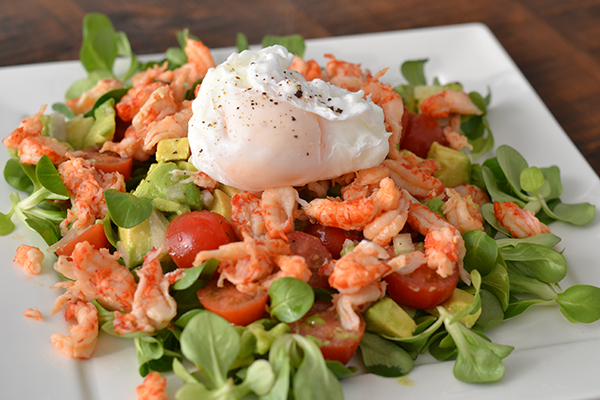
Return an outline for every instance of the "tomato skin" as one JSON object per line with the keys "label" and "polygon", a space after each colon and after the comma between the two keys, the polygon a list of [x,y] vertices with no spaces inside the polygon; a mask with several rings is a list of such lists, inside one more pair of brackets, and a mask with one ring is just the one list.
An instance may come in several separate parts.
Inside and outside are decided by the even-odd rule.
{"label": "tomato skin", "polygon": [[403,132],[399,148],[408,150],[412,152],[416,155],[422,158],[426,158],[432,143],[437,142],[443,145],[448,145],[447,141],[444,136],[442,128],[436,119],[430,115],[418,113],[412,113],[408,116],[408,120],[406,128]]}
{"label": "tomato skin", "polygon": [[267,291],[260,291],[254,294],[248,294],[240,292],[234,286],[226,281],[223,288],[217,286],[217,280],[212,280],[210,283],[198,290],[197,295],[200,302],[206,310],[210,311],[222,317],[232,324],[244,326],[262,318],[265,312],[265,307],[269,297]]}
{"label": "tomato skin", "polygon": [[303,231],[320,239],[323,244],[331,254],[334,259],[339,259],[345,240],[348,239],[355,241],[360,241],[362,238],[362,234],[357,231],[345,231],[339,228],[326,226],[319,224],[313,224],[306,227]]}
{"label": "tomato skin", "polygon": [[331,289],[328,280],[328,276],[320,273],[321,267],[329,262],[333,258],[328,250],[318,238],[307,233],[298,231],[293,231],[286,234],[292,255],[299,255],[303,257],[312,273],[308,283],[313,288],[317,287],[325,289]]}
{"label": "tomato skin", "polygon": [[390,297],[400,305],[420,309],[428,309],[436,306],[451,297],[459,277],[458,268],[454,268],[453,274],[445,278],[440,277],[436,272],[424,264],[410,274],[404,275],[395,272],[383,278],[387,283],[387,292]]}
{"label": "tomato skin", "polygon": [[167,228],[166,235],[167,251],[179,268],[188,268],[192,267],[196,254],[201,251],[206,250],[212,250],[216,249],[220,246],[237,240],[234,230],[226,219],[218,213],[202,210],[204,211],[194,211],[177,216],[172,220]]}
{"label": "tomato skin", "polygon": [[113,155],[110,153],[101,153],[92,149],[84,149],[79,156],[87,160],[91,161],[95,168],[104,173],[109,173],[120,172],[124,177],[126,182],[131,176],[133,162],[132,158],[123,158],[117,155]]}
{"label": "tomato skin", "polygon": [[74,238],[56,249],[55,253],[60,256],[71,256],[77,244],[81,242],[86,241],[93,247],[97,249],[104,248],[110,248],[110,243],[105,234],[103,224],[94,224],[81,232]]}
{"label": "tomato skin", "polygon": [[366,325],[362,315],[358,313],[360,320],[360,325],[358,331],[354,332],[347,331],[342,327],[339,315],[333,306],[331,302],[315,302],[310,311],[299,321],[289,324],[291,329],[291,333],[295,333],[305,336],[310,335],[317,338],[321,341],[320,349],[325,359],[328,360],[338,361],[346,365],[355,353],[364,334]]}

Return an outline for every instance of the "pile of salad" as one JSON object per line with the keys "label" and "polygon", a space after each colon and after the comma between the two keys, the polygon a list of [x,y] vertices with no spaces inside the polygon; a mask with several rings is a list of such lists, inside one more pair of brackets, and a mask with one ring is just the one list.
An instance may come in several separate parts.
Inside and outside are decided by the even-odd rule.
{"label": "pile of salad", "polygon": [[[454,362],[454,377],[465,382],[495,382],[505,374],[503,361],[514,347],[491,342],[485,332],[535,306],[553,304],[571,322],[591,323],[600,319],[600,288],[588,285],[559,286],[567,272],[566,259],[556,248],[561,239],[548,228],[554,220],[584,226],[595,216],[593,204],[563,204],[559,167],[533,167],[511,146],[494,148],[493,135],[486,117],[491,94],[466,93],[459,82],[426,81],[423,60],[406,61],[400,69],[407,82],[393,87],[378,80],[384,75],[329,55],[326,66],[304,58],[304,40],[298,36],[265,36],[261,50],[251,51],[243,34],[237,34],[238,50],[217,67],[207,47],[185,29],[177,34],[180,47],[167,49],[165,60],[140,64],[124,33],[116,31],[106,15],[86,14],[80,59],[89,75],[68,88],[64,102],[42,107],[3,140],[11,156],[4,169],[5,180],[18,191],[10,195],[12,209],[0,216],[0,234],[11,234],[17,220],[42,235],[60,278],[53,311],[72,321],[69,335],[53,334],[50,342],[67,357],[92,358],[98,340],[107,334],[133,340],[144,382],[136,389],[140,399],[166,398],[166,377],[182,380],[176,399],[342,399],[341,380],[364,370],[387,378],[408,375],[419,355],[427,352],[440,361]],[[23,244],[14,259],[30,274],[40,274],[43,251]],[[113,67],[118,56],[130,59],[129,68],[122,76]],[[40,313],[30,309],[24,315],[41,319]]]}

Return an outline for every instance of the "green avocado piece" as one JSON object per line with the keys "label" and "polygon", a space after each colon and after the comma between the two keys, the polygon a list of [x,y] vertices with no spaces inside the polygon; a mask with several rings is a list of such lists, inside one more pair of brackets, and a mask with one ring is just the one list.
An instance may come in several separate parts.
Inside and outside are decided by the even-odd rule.
{"label": "green avocado piece", "polygon": [[99,147],[104,143],[113,139],[116,128],[115,115],[116,117],[115,104],[115,99],[110,98],[95,109],[94,116],[95,121],[88,132],[83,139],[82,144],[83,148]]}
{"label": "green avocado piece", "polygon": [[437,178],[447,187],[453,188],[463,183],[470,183],[471,162],[469,156],[464,153],[442,145],[435,141],[431,146],[428,154],[428,158],[432,158],[440,165],[440,169],[433,174]]}
{"label": "green avocado piece", "polygon": [[201,193],[200,189],[183,174],[177,175],[175,171],[179,170],[178,165],[172,162],[160,162],[150,167],[147,177],[141,181],[133,194],[139,197],[145,197],[151,199],[155,208],[161,211],[165,212],[181,214],[194,210],[201,210],[203,205]]}
{"label": "green avocado piece", "polygon": [[364,314],[367,330],[384,335],[401,338],[411,337],[413,332],[417,325],[413,319],[408,314],[405,310],[389,297],[384,297],[369,308]]}
{"label": "green avocado piece", "polygon": [[165,139],[159,141],[157,145],[156,157],[157,161],[169,161],[186,160],[190,157],[190,152],[188,138],[187,137],[183,138],[179,138]]}
{"label": "green avocado piece", "polygon": [[168,257],[167,248],[165,244],[166,239],[166,230],[169,223],[167,219],[161,212],[154,209],[150,217],[145,221],[130,229],[118,228],[119,242],[117,246],[125,257],[127,267],[131,268],[140,265],[143,261],[143,257],[153,248],[159,248],[162,244],[163,252],[159,255],[159,259],[163,260]]}
{"label": "green avocado piece", "polygon": [[231,203],[231,196],[219,189],[215,189],[213,193],[214,199],[212,204],[208,208],[209,210],[217,213],[221,215],[227,219],[231,224],[231,212],[232,208]]}
{"label": "green avocado piece", "polygon": [[232,197],[236,194],[241,193],[242,191],[238,189],[231,186],[225,185],[221,183],[220,185],[219,183],[219,189],[231,197]]}
{"label": "green avocado piece", "polygon": [[[467,306],[473,304],[474,299],[473,295],[461,289],[455,288],[452,296],[441,304],[439,305],[448,311],[455,314],[459,312]],[[470,329],[474,325],[481,314],[481,307],[476,313],[467,315],[458,321]],[[433,315],[439,316],[438,310],[434,308],[426,311]]]}
{"label": "green avocado piece", "polygon": [[66,130],[67,142],[72,145],[76,149],[83,149],[83,141],[86,136],[94,124],[95,120],[93,117],[84,117],[81,115],[79,115],[66,122]]}

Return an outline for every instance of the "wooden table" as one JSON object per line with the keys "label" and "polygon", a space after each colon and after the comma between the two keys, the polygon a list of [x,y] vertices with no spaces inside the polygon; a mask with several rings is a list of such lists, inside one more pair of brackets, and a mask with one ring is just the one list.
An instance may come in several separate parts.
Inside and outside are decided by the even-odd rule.
{"label": "wooden table", "polygon": [[600,28],[600,0],[529,0],[525,1],[505,0],[276,0],[205,0],[201,2],[188,0],[117,1],[111,0],[20,0],[1,2],[0,7],[0,66],[52,61],[77,59],[81,38],[81,22],[85,13],[95,11],[107,14],[118,30],[126,31],[135,54],[163,52],[168,46],[176,46],[175,32],[185,27],[211,47],[234,46],[236,32],[244,32],[251,43],[258,43],[265,34],[301,34],[306,38],[312,38],[453,24],[478,21],[488,25],[568,134],[596,171],[600,173]]}

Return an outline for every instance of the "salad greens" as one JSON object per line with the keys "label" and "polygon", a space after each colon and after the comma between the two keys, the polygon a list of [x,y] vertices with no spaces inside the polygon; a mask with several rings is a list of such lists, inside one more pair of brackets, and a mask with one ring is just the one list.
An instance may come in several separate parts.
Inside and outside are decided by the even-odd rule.
{"label": "salad greens", "polygon": [[[317,300],[331,301],[332,293],[290,277],[274,280],[269,289],[269,317],[244,326],[233,326],[221,317],[202,308],[196,293],[211,280],[218,266],[218,260],[210,259],[200,265],[185,270],[169,290],[177,305],[177,316],[169,326],[154,333],[117,334],[113,326],[114,312],[106,310],[94,299],[103,333],[133,339],[141,375],[146,377],[151,371],[172,372],[184,383],[176,396],[178,400],[255,398],[264,400],[343,399],[340,380],[355,374],[358,368],[323,359],[318,338],[293,333],[290,324],[303,319]],[[524,238],[515,238],[496,220],[491,202],[481,209],[486,222],[485,231],[473,230],[463,234],[466,251],[463,268],[470,273],[471,283],[459,282],[460,301],[449,300],[430,310],[401,310],[414,320],[410,335],[396,335],[367,320],[366,332],[360,341],[359,351],[363,366],[368,372],[385,377],[397,377],[409,374],[418,355],[427,352],[439,360],[454,360],[454,376],[461,381],[478,383],[499,381],[504,373],[503,359],[511,353],[514,347],[491,342],[485,332],[537,305],[556,306],[569,322],[591,323],[600,319],[600,287],[578,284],[562,290],[560,284],[567,274],[567,260],[556,248],[561,239],[550,232]],[[174,172],[190,171],[193,167],[184,162],[161,162],[152,159],[136,165],[125,194],[113,189],[103,192],[108,213],[104,221],[105,232],[113,247],[119,248],[120,231],[138,229],[146,236],[152,236],[151,227],[144,227],[156,217],[162,225],[156,229],[162,236],[169,218],[205,207],[203,193],[184,175],[175,176]],[[560,201],[563,190],[558,166],[533,167],[512,147],[504,145],[481,164],[471,163],[470,183],[484,189],[494,201],[508,201],[532,212],[543,222],[559,221],[579,226],[589,223],[595,215],[595,206],[588,203],[566,204]],[[17,192],[10,195],[12,208],[7,214],[0,213],[0,236],[14,232],[13,215],[40,234],[50,246],[62,238],[59,225],[66,217],[69,192],[48,156],[43,156],[36,166],[21,163],[13,153],[4,170],[4,178],[14,189],[29,194],[23,201]],[[106,15],[91,13],[83,21],[84,38],[79,57],[89,76],[74,83],[67,91],[66,99],[75,99],[103,78],[117,77],[114,64],[118,56],[129,58],[129,70],[117,78],[125,83],[136,72],[153,64],[140,65],[124,33],[116,31]],[[125,87],[105,93],[85,115],[76,117],[64,103],[53,104],[53,108],[64,115],[58,124],[68,119],[64,135],[75,150],[97,145],[114,133],[114,106],[130,89]],[[458,82],[442,84],[436,78],[428,85],[425,73],[426,58],[403,63],[400,70],[408,83],[394,87],[411,113],[418,113],[422,99],[444,90],[464,90]],[[473,162],[494,148],[494,139],[486,117],[491,96],[472,92],[468,96],[483,114],[462,117],[460,131],[474,148],[468,155]],[[165,59],[171,70],[187,63],[186,40],[193,37],[186,29],[177,33],[178,47],[168,48]],[[282,44],[299,57],[305,54],[305,42],[299,35],[264,37],[261,45]],[[444,217],[443,200],[436,197],[426,204],[435,213]],[[89,132],[107,116],[109,128],[98,137]],[[398,253],[410,251],[399,234],[393,241]],[[236,41],[239,52],[249,47],[246,36],[238,32]],[[354,250],[355,242],[345,241],[341,256]],[[124,256],[124,263],[136,273],[137,263]],[[175,268],[170,261],[161,259],[165,273]],[[46,132],[58,131],[46,120]],[[185,96],[191,96],[197,81]]]}

